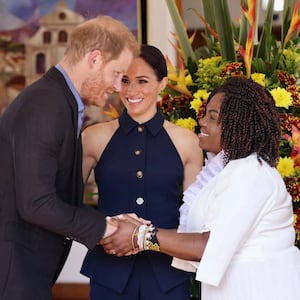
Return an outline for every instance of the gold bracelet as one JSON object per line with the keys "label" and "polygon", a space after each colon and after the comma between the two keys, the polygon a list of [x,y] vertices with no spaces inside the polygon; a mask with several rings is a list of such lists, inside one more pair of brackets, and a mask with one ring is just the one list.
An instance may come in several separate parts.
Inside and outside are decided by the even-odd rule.
{"label": "gold bracelet", "polygon": [[135,247],[135,238],[137,237],[138,233],[137,231],[139,227],[139,225],[137,225],[134,229],[132,233],[131,241],[133,250],[134,250],[138,249]]}

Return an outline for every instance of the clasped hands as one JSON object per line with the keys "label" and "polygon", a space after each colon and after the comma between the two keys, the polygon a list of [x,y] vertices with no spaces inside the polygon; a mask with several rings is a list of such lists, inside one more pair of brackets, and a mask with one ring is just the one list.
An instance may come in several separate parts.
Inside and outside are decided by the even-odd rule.
{"label": "clasped hands", "polygon": [[137,226],[144,224],[149,224],[151,222],[138,217],[135,213],[131,213],[129,214],[123,214],[111,217],[106,217],[107,223],[107,229],[104,237],[100,240],[99,244],[103,246],[104,250],[109,254],[119,256],[126,256],[138,253],[140,250],[133,247],[133,235],[135,230]]}

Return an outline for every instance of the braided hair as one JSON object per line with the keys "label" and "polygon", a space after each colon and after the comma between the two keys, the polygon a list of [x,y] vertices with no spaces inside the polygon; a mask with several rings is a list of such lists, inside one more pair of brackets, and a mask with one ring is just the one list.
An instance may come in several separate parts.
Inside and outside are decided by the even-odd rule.
{"label": "braided hair", "polygon": [[231,160],[236,159],[243,158],[255,152],[259,161],[262,159],[267,162],[270,166],[275,167],[279,157],[280,129],[280,124],[279,115],[273,98],[267,89],[250,79],[239,77],[232,77],[221,86],[215,89],[210,95],[208,101],[217,93],[223,93],[223,99],[220,110],[219,119],[221,123],[221,146],[225,153],[225,163]]}

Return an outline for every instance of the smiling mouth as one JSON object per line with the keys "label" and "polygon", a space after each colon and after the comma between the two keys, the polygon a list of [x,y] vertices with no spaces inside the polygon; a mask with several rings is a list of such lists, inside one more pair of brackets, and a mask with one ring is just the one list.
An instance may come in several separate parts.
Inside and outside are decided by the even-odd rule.
{"label": "smiling mouth", "polygon": [[134,104],[139,103],[143,101],[143,98],[131,99],[133,98],[127,98],[127,100],[129,103],[133,103]]}
{"label": "smiling mouth", "polygon": [[208,137],[209,135],[205,133],[201,132],[198,134],[201,136]]}

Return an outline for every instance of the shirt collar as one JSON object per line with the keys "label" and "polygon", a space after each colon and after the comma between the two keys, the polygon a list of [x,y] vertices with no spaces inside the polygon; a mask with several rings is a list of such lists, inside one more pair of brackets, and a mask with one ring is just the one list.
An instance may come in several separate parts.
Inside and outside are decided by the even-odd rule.
{"label": "shirt collar", "polygon": [[78,109],[78,127],[77,134],[79,135],[84,119],[84,112],[85,106],[79,94],[73,84],[67,73],[65,71],[60,64],[57,64],[56,67],[63,75],[66,81],[68,86],[72,92],[76,100]]}
{"label": "shirt collar", "polygon": [[163,126],[164,120],[163,116],[162,115],[159,111],[157,111],[153,118],[146,122],[147,123],[140,124],[133,120],[128,114],[127,110],[125,108],[124,110],[120,117],[119,116],[119,121],[120,127],[124,132],[127,135],[135,128],[139,126],[144,126],[153,136],[157,135]]}

